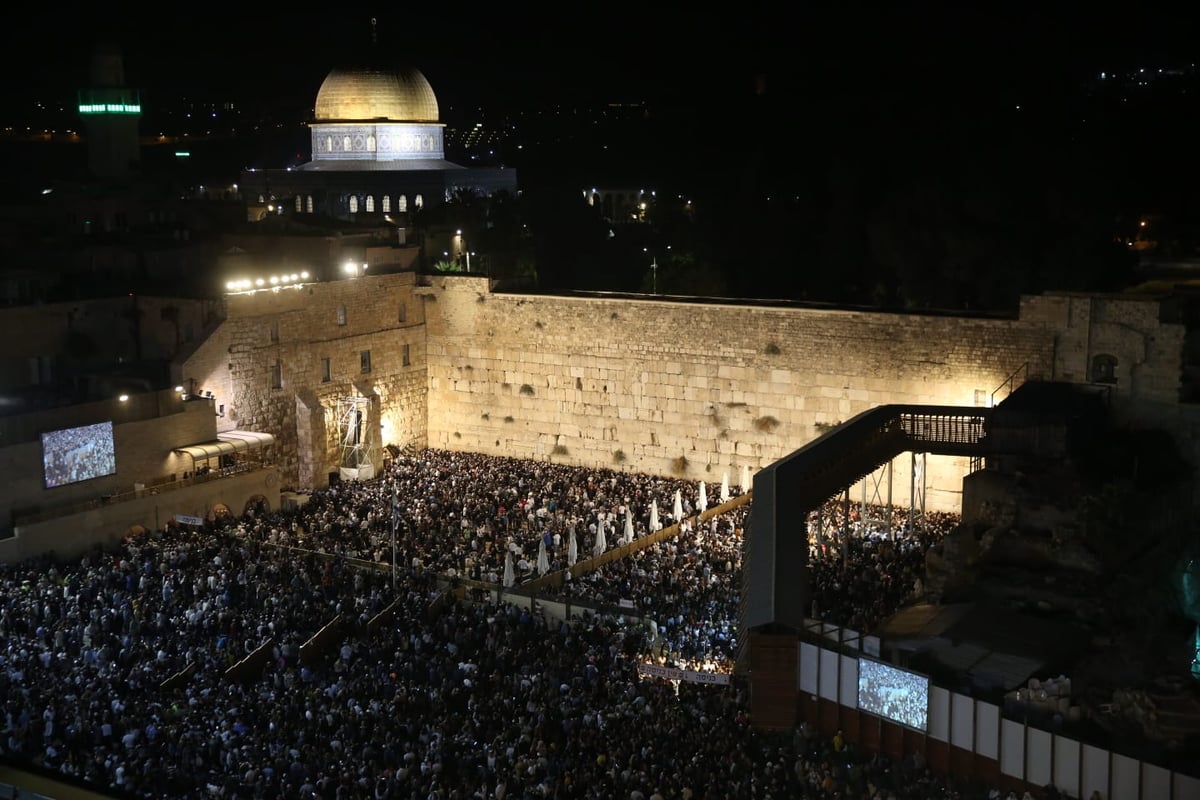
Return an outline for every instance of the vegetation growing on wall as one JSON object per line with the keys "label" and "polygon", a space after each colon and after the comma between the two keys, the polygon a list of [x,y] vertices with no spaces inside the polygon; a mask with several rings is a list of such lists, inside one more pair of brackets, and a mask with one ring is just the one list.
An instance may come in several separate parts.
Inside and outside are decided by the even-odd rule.
{"label": "vegetation growing on wall", "polygon": [[773,433],[781,424],[778,419],[770,415],[766,415],[755,419],[753,424],[756,430],[765,433]]}

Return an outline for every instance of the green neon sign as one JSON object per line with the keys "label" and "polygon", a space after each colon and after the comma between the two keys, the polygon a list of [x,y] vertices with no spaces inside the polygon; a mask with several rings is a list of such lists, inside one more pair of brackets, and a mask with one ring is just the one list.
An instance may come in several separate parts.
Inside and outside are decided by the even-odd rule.
{"label": "green neon sign", "polygon": [[121,114],[132,115],[141,113],[141,104],[114,103],[100,103],[86,104],[80,103],[78,109],[80,114],[88,115],[103,114]]}

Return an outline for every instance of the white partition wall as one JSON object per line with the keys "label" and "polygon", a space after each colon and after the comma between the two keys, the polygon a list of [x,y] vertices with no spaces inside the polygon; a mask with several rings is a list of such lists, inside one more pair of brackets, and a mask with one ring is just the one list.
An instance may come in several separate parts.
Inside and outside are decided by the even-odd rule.
{"label": "white partition wall", "polygon": [[1111,776],[1109,797],[1115,798],[1140,798],[1140,762],[1134,759],[1114,753],[1111,760]]}
{"label": "white partition wall", "polygon": [[951,697],[950,742],[953,746],[963,749],[972,750],[974,741],[974,699],[954,692]]}
{"label": "white partition wall", "polygon": [[936,741],[949,742],[950,718],[950,692],[942,687],[931,687],[930,691],[928,736]]}
{"label": "white partition wall", "polygon": [[975,752],[984,757],[997,760],[999,756],[999,740],[1000,710],[998,706],[989,703],[977,702],[975,708]]}
{"label": "white partition wall", "polygon": [[838,672],[839,656],[838,652],[820,649],[819,682],[819,695],[822,699],[838,701]]}
{"label": "white partition wall", "polygon": [[1000,732],[1000,773],[1015,778],[1023,779],[1025,774],[1025,746],[1026,740],[1024,726],[1020,723],[1009,720],[1002,720]]}
{"label": "white partition wall", "polygon": [[800,654],[799,687],[800,691],[816,696],[818,691],[819,657],[820,650],[817,646],[806,643],[800,643]]}
{"label": "white partition wall", "polygon": [[1095,791],[1099,791],[1102,797],[1109,797],[1109,753],[1105,750],[1089,745],[1083,745],[1081,755],[1081,773],[1082,784],[1080,794],[1081,798],[1090,798]]}
{"label": "white partition wall", "polygon": [[1080,779],[1080,745],[1078,741],[1057,735],[1054,738],[1054,786],[1072,796],[1078,796]]}
{"label": "white partition wall", "polygon": [[1149,764],[1141,763],[1141,780],[1142,798],[1171,798],[1171,775],[1169,771],[1161,767]]}
{"label": "white partition wall", "polygon": [[858,676],[858,659],[846,656],[841,656],[841,705],[850,708],[857,708]]}
{"label": "white partition wall", "polygon": [[[1038,788],[1052,784],[1068,796],[1089,800],[1096,791],[1103,800],[1200,800],[1200,778],[1178,773],[1100,748],[1002,717],[1001,707],[930,685],[927,734],[930,740],[947,743],[985,759],[998,761],[1000,774]],[[848,709],[857,709],[860,662],[857,657],[805,642],[799,642],[798,689],[811,697],[833,702]],[[837,633],[822,631],[827,638],[837,638]]]}
{"label": "white partition wall", "polygon": [[1048,732],[1026,727],[1026,780],[1036,786],[1046,786],[1052,782],[1052,756],[1053,736]]}
{"label": "white partition wall", "polygon": [[1177,773],[1174,773],[1174,783],[1173,800],[1200,800],[1200,779],[1195,778]]}

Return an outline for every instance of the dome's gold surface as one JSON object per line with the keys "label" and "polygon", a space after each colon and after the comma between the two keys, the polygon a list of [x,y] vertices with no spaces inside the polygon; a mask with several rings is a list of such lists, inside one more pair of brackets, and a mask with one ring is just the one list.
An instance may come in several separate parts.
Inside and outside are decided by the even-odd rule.
{"label": "dome's gold surface", "polygon": [[315,120],[321,122],[383,119],[404,122],[436,122],[438,118],[438,103],[431,86],[422,73],[415,69],[407,69],[391,71],[362,68],[358,69],[336,69],[330,72],[320,87],[315,104]]}

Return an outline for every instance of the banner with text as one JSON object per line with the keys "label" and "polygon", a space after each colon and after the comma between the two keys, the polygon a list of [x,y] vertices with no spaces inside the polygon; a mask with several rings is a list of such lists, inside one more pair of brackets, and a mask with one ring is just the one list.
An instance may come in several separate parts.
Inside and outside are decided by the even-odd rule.
{"label": "banner with text", "polygon": [[730,674],[687,670],[646,663],[639,663],[638,670],[640,675],[646,675],[673,680],[718,685],[728,685],[730,681]]}

